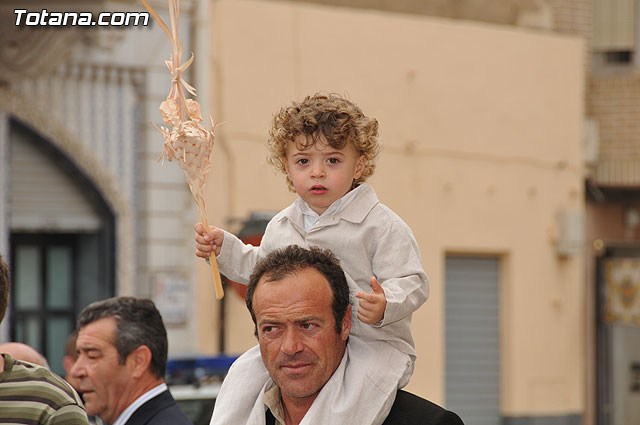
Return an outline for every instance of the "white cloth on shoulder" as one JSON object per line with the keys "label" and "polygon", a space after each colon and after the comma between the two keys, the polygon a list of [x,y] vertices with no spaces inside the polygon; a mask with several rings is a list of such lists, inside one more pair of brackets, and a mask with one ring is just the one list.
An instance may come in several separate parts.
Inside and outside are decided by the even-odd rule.
{"label": "white cloth on shoulder", "polygon": [[[357,337],[350,336],[344,356],[338,368],[319,393],[300,425],[324,424],[381,425],[389,412],[394,401],[397,390],[407,384],[413,370],[413,363],[408,355],[381,341],[364,341]],[[264,425],[266,408],[263,399],[264,392],[274,385],[262,363],[258,345],[245,353],[233,364],[224,382],[214,408],[211,425]],[[256,367],[256,359],[260,362],[261,368]]]}
{"label": "white cloth on shoulder", "polygon": [[264,423],[264,406],[260,393],[266,382],[271,380],[262,360],[259,346],[258,344],[241,355],[232,365],[227,373],[215,402],[214,409],[210,425],[219,425],[223,424],[234,425],[250,424],[249,418],[254,409],[254,405],[258,401],[263,405],[262,423]]}

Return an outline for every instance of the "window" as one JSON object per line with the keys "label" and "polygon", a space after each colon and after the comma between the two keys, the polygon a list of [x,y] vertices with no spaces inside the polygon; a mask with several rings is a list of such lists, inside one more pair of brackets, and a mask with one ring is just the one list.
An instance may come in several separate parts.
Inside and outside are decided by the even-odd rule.
{"label": "window", "polygon": [[45,356],[54,372],[64,377],[62,361],[65,351],[65,341],[74,328],[77,315],[86,304],[108,296],[105,279],[100,277],[104,265],[100,263],[98,252],[99,234],[31,234],[17,233],[11,235],[12,285],[10,333],[12,340],[27,343]]}
{"label": "window", "polygon": [[632,64],[636,50],[636,11],[635,0],[593,0],[593,24],[592,45],[597,66],[606,66]]}

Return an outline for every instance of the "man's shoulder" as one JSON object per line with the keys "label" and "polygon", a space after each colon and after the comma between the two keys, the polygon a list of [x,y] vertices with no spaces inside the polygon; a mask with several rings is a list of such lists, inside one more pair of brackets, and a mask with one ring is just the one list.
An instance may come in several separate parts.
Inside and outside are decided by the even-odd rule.
{"label": "man's shoulder", "polygon": [[40,394],[50,399],[60,405],[75,404],[82,405],[80,398],[70,385],[63,379],[46,368],[24,361],[18,360],[14,360],[11,370],[2,383],[21,382],[20,386],[13,387],[22,391],[27,388],[38,390]]}
{"label": "man's shoulder", "polygon": [[135,411],[126,423],[128,425],[141,425],[145,424],[154,425],[192,425],[191,421],[186,417],[168,390],[166,390],[147,401]]}
{"label": "man's shoulder", "polygon": [[459,415],[447,410],[436,404],[418,396],[403,390],[398,390],[392,409],[382,425],[464,425]]}
{"label": "man's shoulder", "polygon": [[[45,418],[56,418],[56,423],[87,424],[86,417],[80,398],[67,382],[47,369],[27,362],[11,359],[12,364],[10,372],[5,370],[5,374],[0,382],[0,422],[10,419],[11,415],[18,414],[25,419],[33,420],[33,423],[39,423]],[[20,401],[19,407],[15,402]]]}

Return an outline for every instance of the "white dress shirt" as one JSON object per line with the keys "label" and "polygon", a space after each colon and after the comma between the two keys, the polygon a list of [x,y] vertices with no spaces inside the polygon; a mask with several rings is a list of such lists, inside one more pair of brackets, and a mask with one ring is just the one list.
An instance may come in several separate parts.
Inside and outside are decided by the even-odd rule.
{"label": "white dress shirt", "polygon": [[304,221],[304,227],[307,232],[312,229],[316,225],[320,225],[321,219],[337,214],[349,205],[363,189],[366,185],[362,184],[355,188],[332,203],[322,215],[318,215],[316,212],[312,210],[308,203],[301,198],[299,196],[294,203],[299,212],[303,215]]}

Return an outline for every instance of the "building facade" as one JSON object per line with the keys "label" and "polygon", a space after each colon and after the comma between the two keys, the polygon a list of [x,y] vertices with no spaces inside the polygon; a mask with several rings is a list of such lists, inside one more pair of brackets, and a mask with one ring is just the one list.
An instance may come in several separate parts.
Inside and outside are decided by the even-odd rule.
{"label": "building facade", "polygon": [[[221,1],[211,4],[212,80],[210,95],[217,119],[225,123],[217,129],[217,148],[212,177],[208,184],[208,201],[215,205],[209,221],[237,233],[253,212],[276,212],[294,200],[282,177],[265,163],[265,142],[271,116],[282,106],[321,90],[345,94],[378,120],[383,148],[372,183],[382,201],[400,215],[415,232],[431,282],[431,299],[413,315],[413,327],[419,359],[408,389],[459,412],[468,424],[582,423],[585,416],[586,361],[584,231],[584,164],[583,151],[585,40],[580,37],[490,20],[474,21],[429,16],[372,3],[335,6],[326,2]],[[225,299],[224,350],[237,353],[254,345],[253,326],[242,299],[230,290]],[[210,282],[209,271],[204,263],[199,266],[199,282]],[[219,310],[210,311],[211,323],[219,316]]]}
{"label": "building facade", "polygon": [[[638,237],[638,146],[637,3],[633,0],[504,0],[422,1],[348,0],[284,1],[262,0],[182,0],[181,31],[185,51],[197,56],[187,81],[198,89],[201,106],[219,123],[207,191],[209,222],[239,234],[258,233],[265,219],[294,200],[281,177],[265,163],[265,141],[271,116],[279,107],[320,90],[346,95],[379,120],[383,148],[372,184],[381,199],[409,224],[418,240],[432,288],[430,300],[414,315],[414,331],[419,359],[408,389],[459,412],[468,424],[638,424],[640,384],[637,278]],[[254,344],[252,323],[240,295],[229,286],[223,303],[215,300],[208,267],[193,256],[193,225],[198,219],[181,171],[175,163],[157,164],[163,138],[148,123],[161,123],[157,108],[167,94],[169,42],[158,26],[92,29],[15,26],[15,10],[144,12],[136,1],[3,2],[0,41],[0,252],[10,260],[15,287],[9,318],[0,330],[0,338],[24,340],[44,352],[55,367],[76,313],[92,300],[120,294],[154,297],[169,327],[171,356],[237,354]],[[150,3],[166,18],[166,1],[158,0]]]}
{"label": "building facade", "polygon": [[[189,283],[194,280],[189,232],[196,217],[191,196],[180,168],[174,163],[158,164],[164,139],[149,122],[161,123],[158,107],[169,91],[171,78],[164,64],[171,52],[169,40],[149,16],[141,17],[142,5],[136,1],[8,2],[1,4],[0,69],[0,250],[11,266],[13,285],[10,313],[1,330],[0,338],[24,341],[45,354],[55,372],[61,373],[65,339],[75,326],[75,316],[91,301],[117,295],[152,296],[163,310],[172,343],[172,353],[199,351],[195,319],[191,314],[190,303],[197,295]],[[206,36],[197,30],[206,2],[182,1],[181,36],[186,51],[196,50],[197,39]],[[113,22],[105,27],[73,25],[54,27],[41,23],[55,14],[106,14]],[[203,73],[204,59],[187,71],[190,82]],[[150,2],[168,22],[167,3],[163,1]],[[122,25],[120,19],[129,16],[140,20],[138,24]]]}

